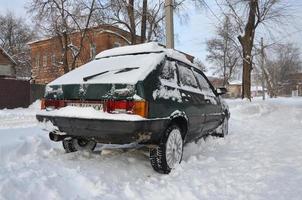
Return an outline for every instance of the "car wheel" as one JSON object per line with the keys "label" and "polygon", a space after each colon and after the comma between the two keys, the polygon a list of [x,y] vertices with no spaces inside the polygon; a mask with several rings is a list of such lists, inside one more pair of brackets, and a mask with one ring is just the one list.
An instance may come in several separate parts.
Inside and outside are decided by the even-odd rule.
{"label": "car wheel", "polygon": [[150,148],[150,161],[152,166],[154,170],[160,173],[168,174],[175,166],[181,162],[183,153],[183,140],[181,132],[181,129],[176,125],[171,125],[165,132],[164,136],[162,139],[161,144],[154,148]]}
{"label": "car wheel", "polygon": [[79,151],[92,151],[94,150],[96,146],[96,142],[91,140],[83,139],[72,138],[70,139],[65,139],[62,141],[64,149],[65,149],[66,153],[69,153]]}
{"label": "car wheel", "polygon": [[228,117],[225,117],[221,125],[220,126],[218,131],[215,131],[217,132],[213,135],[215,136],[222,137],[226,137],[224,136],[228,135]]}
{"label": "car wheel", "polygon": [[223,133],[223,137],[227,135],[228,135],[228,131],[229,127],[228,122],[229,121],[227,117],[225,117],[223,124],[222,131]]}

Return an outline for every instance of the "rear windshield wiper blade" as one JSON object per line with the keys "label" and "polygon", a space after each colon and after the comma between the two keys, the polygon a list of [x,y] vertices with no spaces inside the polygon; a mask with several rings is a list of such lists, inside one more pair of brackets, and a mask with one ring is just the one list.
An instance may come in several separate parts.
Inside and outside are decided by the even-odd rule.
{"label": "rear windshield wiper blade", "polygon": [[84,80],[85,82],[93,78],[104,74],[109,72],[110,71],[105,71],[100,73],[99,73],[89,76],[83,78],[83,82]]}
{"label": "rear windshield wiper blade", "polygon": [[131,71],[137,69],[139,69],[139,67],[135,67],[131,68],[127,67],[129,68],[125,68],[118,70],[120,71],[118,71],[113,74],[117,74],[126,72]]}

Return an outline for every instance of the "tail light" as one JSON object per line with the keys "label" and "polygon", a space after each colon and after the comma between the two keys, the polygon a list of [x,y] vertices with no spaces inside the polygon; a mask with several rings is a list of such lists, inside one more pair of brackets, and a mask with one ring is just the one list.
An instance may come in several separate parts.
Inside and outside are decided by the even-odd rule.
{"label": "tail light", "polygon": [[59,108],[67,106],[66,105],[66,104],[64,100],[58,100],[46,99],[42,99],[41,102],[41,109],[51,108],[55,108],[55,109]]}
{"label": "tail light", "polygon": [[114,114],[120,113],[133,114],[139,115],[143,117],[147,117],[148,113],[148,102],[144,101],[137,101],[119,100],[109,100],[105,102],[104,111]]}
{"label": "tail light", "polygon": [[[143,117],[147,117],[148,115],[148,102],[146,101],[139,101],[119,100],[108,100],[103,103],[103,111],[106,112],[114,114],[122,113],[139,115]],[[45,109],[50,108],[56,109],[64,107],[68,105],[68,101],[62,100],[42,99],[41,102],[41,109]],[[90,102],[86,102],[84,103],[88,103]]]}

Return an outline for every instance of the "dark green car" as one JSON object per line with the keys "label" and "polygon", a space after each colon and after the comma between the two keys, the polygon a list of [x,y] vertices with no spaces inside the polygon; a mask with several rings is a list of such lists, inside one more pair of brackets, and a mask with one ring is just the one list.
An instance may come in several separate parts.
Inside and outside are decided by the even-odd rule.
{"label": "dark green car", "polygon": [[155,170],[162,173],[169,173],[176,164],[181,162],[184,144],[198,139],[209,134],[217,134],[224,137],[228,132],[228,121],[230,114],[226,105],[219,96],[227,92],[222,88],[215,90],[205,75],[179,52],[161,47],[156,43],[146,43],[148,44],[117,48],[103,52],[97,56],[95,60],[64,75],[48,85],[42,103],[42,111],[36,115],[39,121],[51,121],[55,128],[49,135],[52,141],[62,141],[65,152],[73,152],[79,150],[93,150],[97,143],[110,144],[131,144],[144,145],[150,148],[150,161]]}

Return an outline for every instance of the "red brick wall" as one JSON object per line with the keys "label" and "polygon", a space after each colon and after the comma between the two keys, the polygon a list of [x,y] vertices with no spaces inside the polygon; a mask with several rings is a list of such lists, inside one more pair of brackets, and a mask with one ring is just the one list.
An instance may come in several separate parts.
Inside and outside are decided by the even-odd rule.
{"label": "red brick wall", "polygon": [[[30,44],[31,49],[32,65],[32,76],[35,83],[40,84],[46,84],[63,75],[64,73],[63,66],[59,64],[53,65],[51,61],[51,56],[55,55],[56,61],[61,61],[61,57],[62,51],[60,43],[58,38],[55,37],[47,40],[40,41]],[[115,43],[119,43],[123,46],[128,44],[126,40],[110,32],[111,31],[117,32],[117,33],[126,38],[129,38],[129,34],[127,32],[117,28],[109,26],[103,26],[105,27],[91,29],[87,34],[87,38],[85,38],[83,47],[78,60],[77,59],[76,65],[77,67],[83,65],[91,60],[90,54],[90,50],[91,44],[94,44],[96,48],[96,54],[97,54],[103,51],[114,47]],[[75,33],[70,37],[73,44],[78,47],[80,43],[80,33]],[[72,61],[72,55],[70,50],[68,56],[69,63],[73,62]],[[43,62],[44,56],[47,56],[47,65],[43,67]],[[39,61],[39,65],[37,65],[37,58]],[[106,31],[103,30],[106,29]]]}

